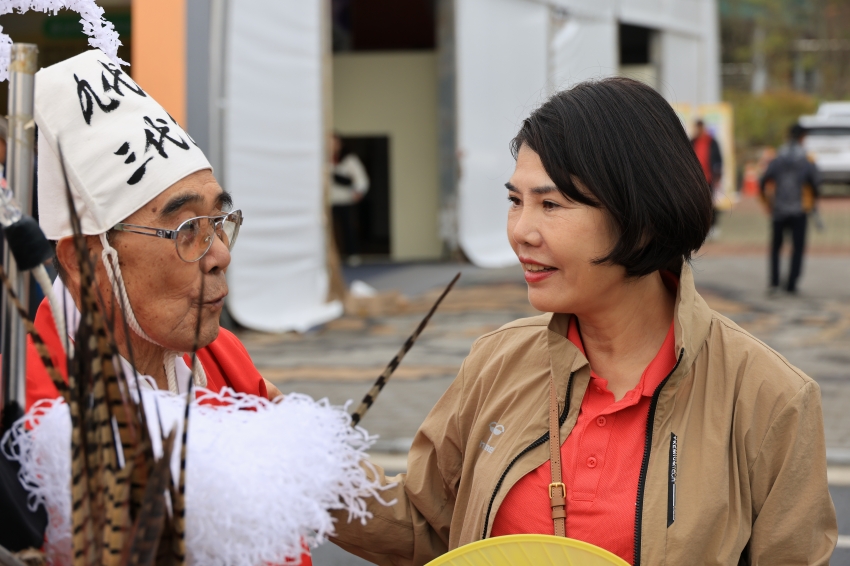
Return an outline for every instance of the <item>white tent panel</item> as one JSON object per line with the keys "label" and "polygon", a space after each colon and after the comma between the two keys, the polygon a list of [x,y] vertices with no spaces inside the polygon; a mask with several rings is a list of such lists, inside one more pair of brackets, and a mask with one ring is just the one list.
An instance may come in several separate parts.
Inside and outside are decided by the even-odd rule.
{"label": "white tent panel", "polygon": [[229,272],[230,293],[228,305],[235,320],[248,327],[265,331],[303,331],[341,315],[342,307],[338,302],[327,303],[328,284],[323,223],[323,136],[322,101],[321,0],[231,0],[227,29],[225,139],[225,184],[245,217]]}
{"label": "white tent panel", "polygon": [[553,74],[553,84],[556,90],[564,89],[586,80],[616,75],[618,70],[618,22],[611,18],[573,16],[571,15],[563,26],[555,32],[552,38]]}
{"label": "white tent panel", "polygon": [[459,239],[464,252],[476,265],[495,268],[518,262],[509,245],[506,234],[507,199],[503,184],[509,179],[514,167],[514,161],[509,150],[509,142],[517,132],[523,119],[544,100],[547,71],[548,7],[541,3],[512,0],[456,0],[457,93],[458,145],[461,157],[461,177],[459,185]]}

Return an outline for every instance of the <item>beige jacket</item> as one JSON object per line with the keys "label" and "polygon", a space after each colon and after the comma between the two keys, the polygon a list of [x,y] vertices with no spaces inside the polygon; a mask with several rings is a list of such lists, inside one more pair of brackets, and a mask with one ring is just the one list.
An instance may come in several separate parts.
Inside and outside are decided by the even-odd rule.
{"label": "beige jacket", "polygon": [[[691,269],[684,266],[675,309],[675,332],[679,363],[654,394],[648,419],[644,455],[636,504],[635,565],[826,565],[837,540],[836,516],[828,489],[822,412],[818,385],[778,354],[726,318],[712,311],[695,290]],[[588,361],[566,337],[569,315],[550,314],[516,321],[478,339],[462,366],[458,376],[435,406],[416,435],[408,460],[408,473],[385,480],[399,482],[386,496],[399,499],[395,506],[369,505],[376,517],[364,526],[340,516],[334,541],[346,550],[379,564],[422,565],[451,549],[488,537],[495,516],[508,491],[519,479],[548,460],[548,398],[550,373],[554,376],[564,407],[560,437],[565,440],[575,424],[589,378]],[[676,443],[675,467],[671,455],[674,436]]]}

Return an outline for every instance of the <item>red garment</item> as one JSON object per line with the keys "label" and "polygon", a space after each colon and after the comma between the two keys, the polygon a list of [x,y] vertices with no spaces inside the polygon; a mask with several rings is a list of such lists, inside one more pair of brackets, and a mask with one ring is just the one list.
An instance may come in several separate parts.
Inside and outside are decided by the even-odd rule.
{"label": "red garment", "polygon": [[713,181],[713,174],[711,166],[711,144],[712,138],[710,134],[704,132],[693,140],[693,147],[704,173],[710,185]]}
{"label": "red garment", "polygon": [[[649,407],[654,391],[672,370],[676,362],[674,327],[672,323],[661,349],[644,371],[637,386],[617,402],[607,387],[607,381],[591,371],[591,379],[583,399],[576,425],[561,447],[563,481],[567,488],[567,503],[566,536],[602,547],[632,564],[637,490],[643,452]],[[528,533],[554,535],[554,529],[548,495],[548,487],[551,482],[551,467],[548,461],[518,481],[508,493],[494,520],[491,536]],[[573,316],[567,337],[584,354],[579,328]]]}
{"label": "red garment", "polygon": [[[222,328],[217,338],[208,346],[199,350],[197,354],[207,376],[207,388],[216,392],[227,386],[238,392],[247,393],[263,397],[268,395],[264,380],[254,365],[247,351],[238,339],[230,332]],[[48,398],[57,398],[59,394],[47,372],[30,337],[27,336],[27,410],[37,400]],[[39,306],[34,323],[36,328],[50,351],[54,364],[67,380],[63,340],[59,336],[46,298]],[[186,363],[191,365],[191,356],[185,356]]]}
{"label": "red garment", "polygon": [[[197,355],[207,376],[207,389],[217,392],[227,385],[237,392],[252,394],[263,397],[268,397],[266,385],[261,375],[254,365],[247,351],[238,339],[230,332],[222,328],[217,338],[208,346],[198,351]],[[29,335],[27,335],[27,369],[26,398],[27,410],[35,402],[41,399],[53,399],[59,396],[58,391],[51,380]],[[39,306],[34,323],[37,330],[50,351],[53,362],[67,381],[63,341],[60,339],[47,299]],[[301,556],[300,566],[312,566],[311,558],[308,552]],[[191,364],[191,356],[185,356],[186,365]]]}

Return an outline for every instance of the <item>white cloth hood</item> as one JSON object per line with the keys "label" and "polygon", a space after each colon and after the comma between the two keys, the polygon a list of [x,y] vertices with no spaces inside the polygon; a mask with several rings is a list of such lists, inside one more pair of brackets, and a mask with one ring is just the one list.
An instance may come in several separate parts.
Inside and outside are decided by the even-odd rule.
{"label": "white cloth hood", "polygon": [[194,172],[212,168],[202,151],[168,113],[100,50],[92,50],[38,71],[35,81],[35,121],[39,128],[38,189],[39,217],[41,227],[49,239],[55,240],[72,235],[64,180],[58,156],[60,146],[69,183],[84,235],[95,235],[105,233],[178,181]]}

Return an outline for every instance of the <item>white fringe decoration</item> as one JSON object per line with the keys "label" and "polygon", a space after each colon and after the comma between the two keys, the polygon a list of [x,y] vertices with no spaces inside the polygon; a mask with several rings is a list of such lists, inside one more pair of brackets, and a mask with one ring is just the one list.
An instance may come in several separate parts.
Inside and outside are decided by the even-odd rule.
{"label": "white fringe decoration", "polygon": [[[100,49],[117,65],[128,65],[117,56],[118,47],[122,45],[112,23],[103,18],[104,10],[93,0],[0,0],[0,15],[14,12],[23,13],[31,10],[43,12],[51,12],[53,16],[61,9],[67,9],[72,10],[80,14],[84,33],[89,36],[88,42],[93,48]],[[2,33],[2,26],[0,26],[0,82],[8,79],[8,69],[11,62],[11,51],[12,39],[6,34]]]}
{"label": "white fringe decoration", "polygon": [[70,444],[71,438],[70,413],[67,405],[60,398],[55,400],[41,400],[35,403],[24,417],[15,422],[2,438],[2,449],[7,459],[20,461],[19,479],[29,493],[28,506],[33,511],[40,505],[44,505],[48,513],[49,521],[45,535],[46,541],[45,549],[49,564],[56,565],[70,564],[72,553],[71,522],[71,494],[70,489],[71,465]]}
{"label": "white fringe decoration", "polygon": [[[365,499],[372,496],[387,506],[395,503],[381,500],[379,484],[369,479],[363,467],[372,468],[364,453],[376,440],[360,427],[352,428],[346,408],[331,406],[326,399],[316,401],[302,394],[289,394],[274,402],[225,389],[218,394],[202,388],[191,409],[188,442],[186,492],[186,523],[189,560],[192,564],[255,566],[266,564],[296,564],[306,545],[313,547],[323,542],[335,531],[329,510],[346,509],[349,518],[364,522],[371,517]],[[21,462],[20,479],[30,493],[30,506],[45,505],[49,516],[46,548],[51,564],[64,564],[70,561],[70,418],[68,408],[61,399],[38,402],[7,434],[13,448],[7,456]],[[162,391],[142,391],[157,458],[162,454],[159,419],[167,432],[176,426],[180,440],[185,398]],[[180,453],[179,445],[172,456],[172,473],[178,478]]]}

